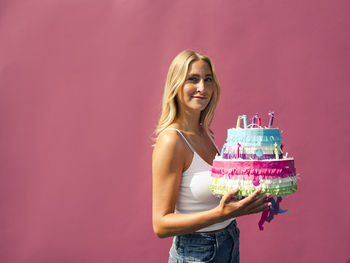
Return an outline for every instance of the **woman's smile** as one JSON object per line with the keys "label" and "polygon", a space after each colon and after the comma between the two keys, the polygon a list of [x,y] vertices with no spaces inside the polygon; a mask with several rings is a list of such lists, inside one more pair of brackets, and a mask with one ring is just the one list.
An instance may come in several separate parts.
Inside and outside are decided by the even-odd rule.
{"label": "woman's smile", "polygon": [[193,98],[203,100],[207,99],[207,97],[205,96],[195,95],[191,97]]}

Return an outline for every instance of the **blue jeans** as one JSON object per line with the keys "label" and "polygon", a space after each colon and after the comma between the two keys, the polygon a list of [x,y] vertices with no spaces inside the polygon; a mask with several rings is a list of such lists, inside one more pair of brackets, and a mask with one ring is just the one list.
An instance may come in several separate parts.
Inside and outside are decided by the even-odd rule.
{"label": "blue jeans", "polygon": [[236,220],[233,220],[231,224],[222,231],[214,233],[192,233],[174,237],[172,246],[169,253],[169,263],[203,262],[220,263],[239,263],[239,234],[240,232],[236,224]]}

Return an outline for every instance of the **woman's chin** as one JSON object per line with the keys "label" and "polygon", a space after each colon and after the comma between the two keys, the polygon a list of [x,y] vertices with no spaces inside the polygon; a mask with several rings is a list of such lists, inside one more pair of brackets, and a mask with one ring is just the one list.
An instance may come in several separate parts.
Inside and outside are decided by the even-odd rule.
{"label": "woman's chin", "polygon": [[192,104],[193,108],[200,109],[202,110],[206,108],[208,104],[208,101],[198,101]]}
{"label": "woman's chin", "polygon": [[202,105],[200,106],[195,107],[191,108],[195,111],[197,111],[201,112],[205,109],[207,105],[202,106],[204,105]]}
{"label": "woman's chin", "polygon": [[188,110],[195,112],[201,112],[206,108],[208,104],[207,102],[199,103],[198,102],[196,103],[187,104],[185,108]]}

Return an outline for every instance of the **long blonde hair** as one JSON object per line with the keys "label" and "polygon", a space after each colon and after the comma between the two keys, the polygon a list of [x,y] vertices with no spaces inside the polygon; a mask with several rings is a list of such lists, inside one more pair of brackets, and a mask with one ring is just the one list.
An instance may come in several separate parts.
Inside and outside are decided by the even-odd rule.
{"label": "long blonde hair", "polygon": [[206,108],[201,113],[200,118],[200,122],[205,130],[208,132],[210,131],[209,127],[213,119],[216,107],[217,107],[221,94],[221,88],[212,62],[208,56],[199,53],[191,50],[184,50],[177,55],[173,60],[169,68],[168,72],[163,96],[161,116],[159,120],[158,125],[155,131],[156,136],[174,122],[178,113],[178,104],[176,96],[183,85],[186,79],[189,67],[192,62],[200,60],[207,62],[212,72],[213,80],[215,84],[215,88],[212,96]]}

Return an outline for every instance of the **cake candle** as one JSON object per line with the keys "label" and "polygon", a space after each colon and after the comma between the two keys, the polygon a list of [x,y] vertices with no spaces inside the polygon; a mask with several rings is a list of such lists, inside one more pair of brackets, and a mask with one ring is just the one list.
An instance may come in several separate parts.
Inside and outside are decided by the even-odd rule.
{"label": "cake candle", "polygon": [[253,128],[256,124],[256,120],[258,117],[258,115],[259,114],[255,113],[252,119],[252,126]]}
{"label": "cake candle", "polygon": [[258,117],[258,126],[261,127],[261,119],[262,118]]}
{"label": "cake candle", "polygon": [[279,157],[279,153],[277,144],[275,141],[274,146],[275,159],[277,159],[278,161]]}
{"label": "cake candle", "polygon": [[270,119],[269,120],[269,124],[268,128],[272,128],[272,125],[274,117],[274,112],[269,112]]}
{"label": "cake candle", "polygon": [[236,159],[239,159],[240,157],[240,152],[239,154],[240,146],[241,146],[238,142],[237,144],[236,155]]}
{"label": "cake candle", "polygon": [[240,122],[241,116],[239,115],[237,119],[236,129],[237,128],[241,127],[240,126]]}
{"label": "cake candle", "polygon": [[252,127],[254,127],[255,123],[255,117],[253,117],[252,120]]}
{"label": "cake candle", "polygon": [[243,119],[244,128],[246,129],[247,127],[247,116],[246,115],[242,115],[241,118],[242,119]]}

